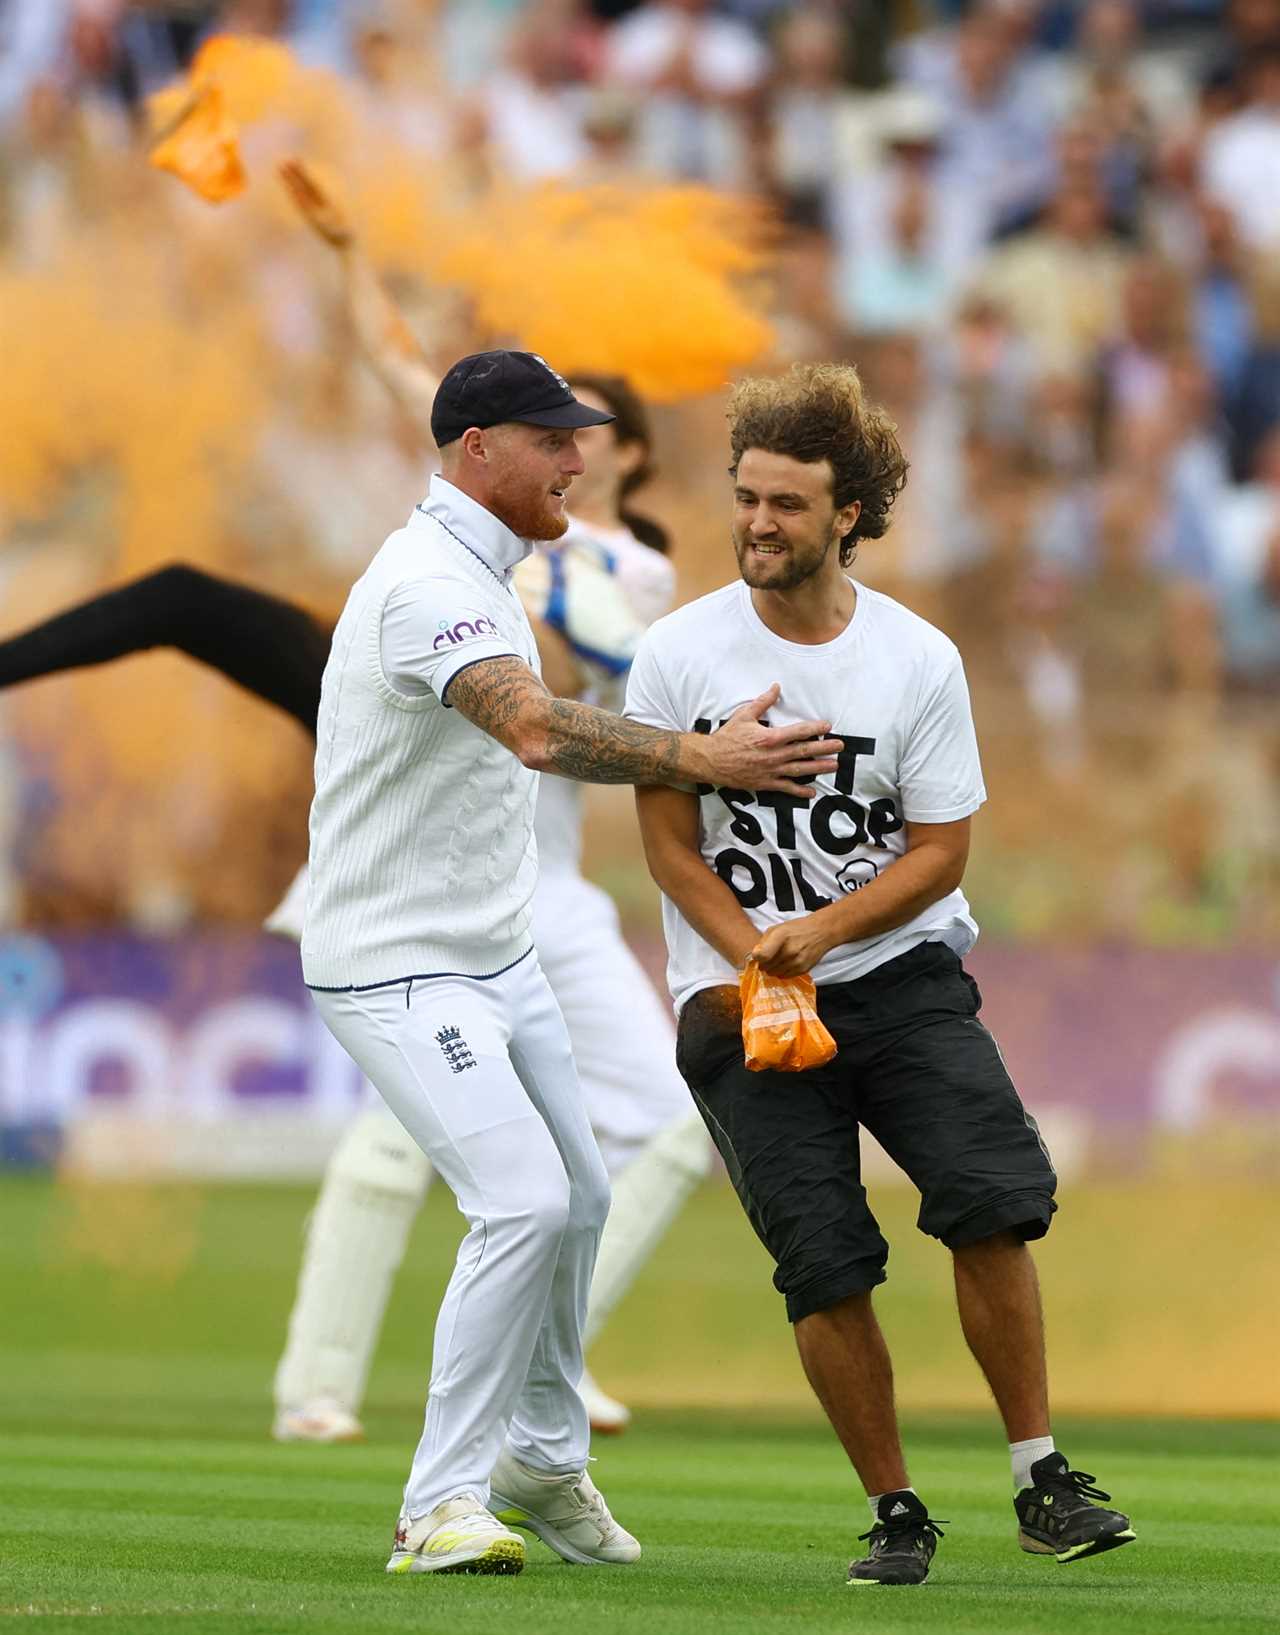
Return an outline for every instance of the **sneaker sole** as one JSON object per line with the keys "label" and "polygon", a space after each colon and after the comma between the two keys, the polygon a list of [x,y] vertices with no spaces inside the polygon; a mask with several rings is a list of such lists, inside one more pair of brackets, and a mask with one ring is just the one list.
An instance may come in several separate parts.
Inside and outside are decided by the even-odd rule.
{"label": "sneaker sole", "polygon": [[927,1580],[928,1574],[924,1579],[915,1580],[878,1579],[864,1578],[846,1578],[846,1587],[923,1587]]}
{"label": "sneaker sole", "polygon": [[575,1565],[596,1566],[630,1565],[633,1563],[588,1554],[569,1542],[557,1528],[517,1506],[500,1494],[491,1492],[490,1502],[495,1516],[503,1525],[532,1533],[565,1561]]}
{"label": "sneaker sole", "polygon": [[362,1429],[343,1432],[336,1434],[313,1434],[294,1430],[275,1428],[272,1432],[273,1441],[283,1444],[306,1444],[328,1446],[357,1444],[365,1441],[365,1435]]}
{"label": "sneaker sole", "polygon": [[498,1540],[485,1547],[476,1555],[459,1559],[455,1556],[434,1562],[416,1552],[394,1552],[385,1569],[388,1574],[399,1575],[434,1573],[482,1575],[514,1575],[521,1572],[525,1564],[525,1548],[521,1539]]}
{"label": "sneaker sole", "polygon": [[1041,1541],[1019,1530],[1019,1546],[1025,1552],[1055,1558],[1059,1564],[1068,1564],[1105,1552],[1136,1540],[1136,1533],[1131,1527],[1108,1532],[1061,1551],[1055,1546]]}

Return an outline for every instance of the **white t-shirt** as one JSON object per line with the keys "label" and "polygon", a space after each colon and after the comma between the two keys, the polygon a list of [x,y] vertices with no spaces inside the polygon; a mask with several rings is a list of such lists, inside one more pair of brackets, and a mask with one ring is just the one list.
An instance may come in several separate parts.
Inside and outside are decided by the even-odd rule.
{"label": "white t-shirt", "polygon": [[[759,930],[809,913],[871,881],[905,853],[905,822],[944,823],[970,816],[986,798],[960,654],[948,638],[897,602],[856,582],[857,606],[847,628],[830,643],[792,644],[770,631],[755,612],[747,585],[737,581],[660,619],[643,639],[630,673],[625,713],[640,722],[681,731],[710,730],[776,681],[783,691],[769,723],[826,718],[845,743],[838,771],[818,778],[820,793],[810,804],[785,794],[700,789],[700,847],[703,858],[727,883]],[[974,944],[978,930],[958,889],[899,928],[833,949],[812,972],[817,983],[852,981],[925,940],[942,940],[962,955]],[[664,896],[669,984],[677,1009],[703,987],[737,983],[739,973],[701,938]]]}

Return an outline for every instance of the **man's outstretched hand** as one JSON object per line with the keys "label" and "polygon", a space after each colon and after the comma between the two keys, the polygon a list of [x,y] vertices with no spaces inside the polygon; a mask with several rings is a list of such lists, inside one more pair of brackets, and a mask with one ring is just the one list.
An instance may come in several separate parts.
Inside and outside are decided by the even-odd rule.
{"label": "man's outstretched hand", "polygon": [[699,746],[700,780],[722,787],[783,792],[809,801],[817,792],[814,784],[795,781],[835,771],[842,740],[826,738],[831,723],[812,719],[781,727],[765,727],[760,719],[777,703],[781,689],[775,682],[764,694],[737,709],[715,733],[704,736]]}
{"label": "man's outstretched hand", "polygon": [[354,229],[345,209],[331,191],[324,186],[313,169],[302,159],[294,157],[282,160],[278,168],[281,179],[298,211],[314,232],[332,246],[341,250],[349,247],[354,238]]}

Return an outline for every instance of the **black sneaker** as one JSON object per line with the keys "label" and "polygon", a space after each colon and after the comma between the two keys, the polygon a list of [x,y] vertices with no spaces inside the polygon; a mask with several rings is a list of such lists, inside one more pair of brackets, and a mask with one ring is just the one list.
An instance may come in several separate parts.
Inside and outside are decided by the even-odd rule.
{"label": "black sneaker", "polygon": [[1091,1474],[1070,1469],[1066,1457],[1056,1450],[1037,1461],[1031,1468],[1031,1485],[1020,1492],[1013,1501],[1019,1524],[1019,1544],[1025,1552],[1055,1556],[1060,1563],[1072,1562],[1131,1542],[1137,1537],[1126,1515],[1091,1501],[1109,1500],[1110,1495],[1092,1485],[1095,1479]]}
{"label": "black sneaker", "polygon": [[871,1540],[867,1557],[850,1565],[847,1581],[849,1585],[917,1585],[925,1582],[942,1527],[929,1517],[926,1507],[913,1492],[902,1491],[885,1495],[880,1498],[877,1523],[859,1539]]}

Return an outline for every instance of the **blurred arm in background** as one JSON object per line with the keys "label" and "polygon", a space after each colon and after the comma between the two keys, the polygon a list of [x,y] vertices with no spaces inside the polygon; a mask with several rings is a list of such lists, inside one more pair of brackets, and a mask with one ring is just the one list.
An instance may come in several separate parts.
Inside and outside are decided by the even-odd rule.
{"label": "blurred arm in background", "polygon": [[336,251],[342,268],[347,304],[360,347],[376,373],[405,409],[425,438],[430,438],[430,411],[440,381],[362,248],[346,209],[304,161],[293,157],[282,162],[278,170],[295,206],[316,235]]}
{"label": "blurred arm in background", "polygon": [[292,715],[307,732],[314,735],[322,674],[328,655],[332,630],[298,605],[177,562],[89,600],[0,643],[0,689],[68,669],[100,664],[156,647],[172,647],[217,670],[248,691]]}
{"label": "blurred arm in background", "polygon": [[[295,158],[281,162],[280,175],[297,209],[318,237],[337,252],[342,267],[347,306],[361,349],[373,369],[407,413],[424,440],[430,440],[431,407],[440,381],[360,244],[346,209],[303,160]],[[568,642],[542,620],[530,614],[547,687],[558,696],[577,696],[583,689],[585,679]]]}

